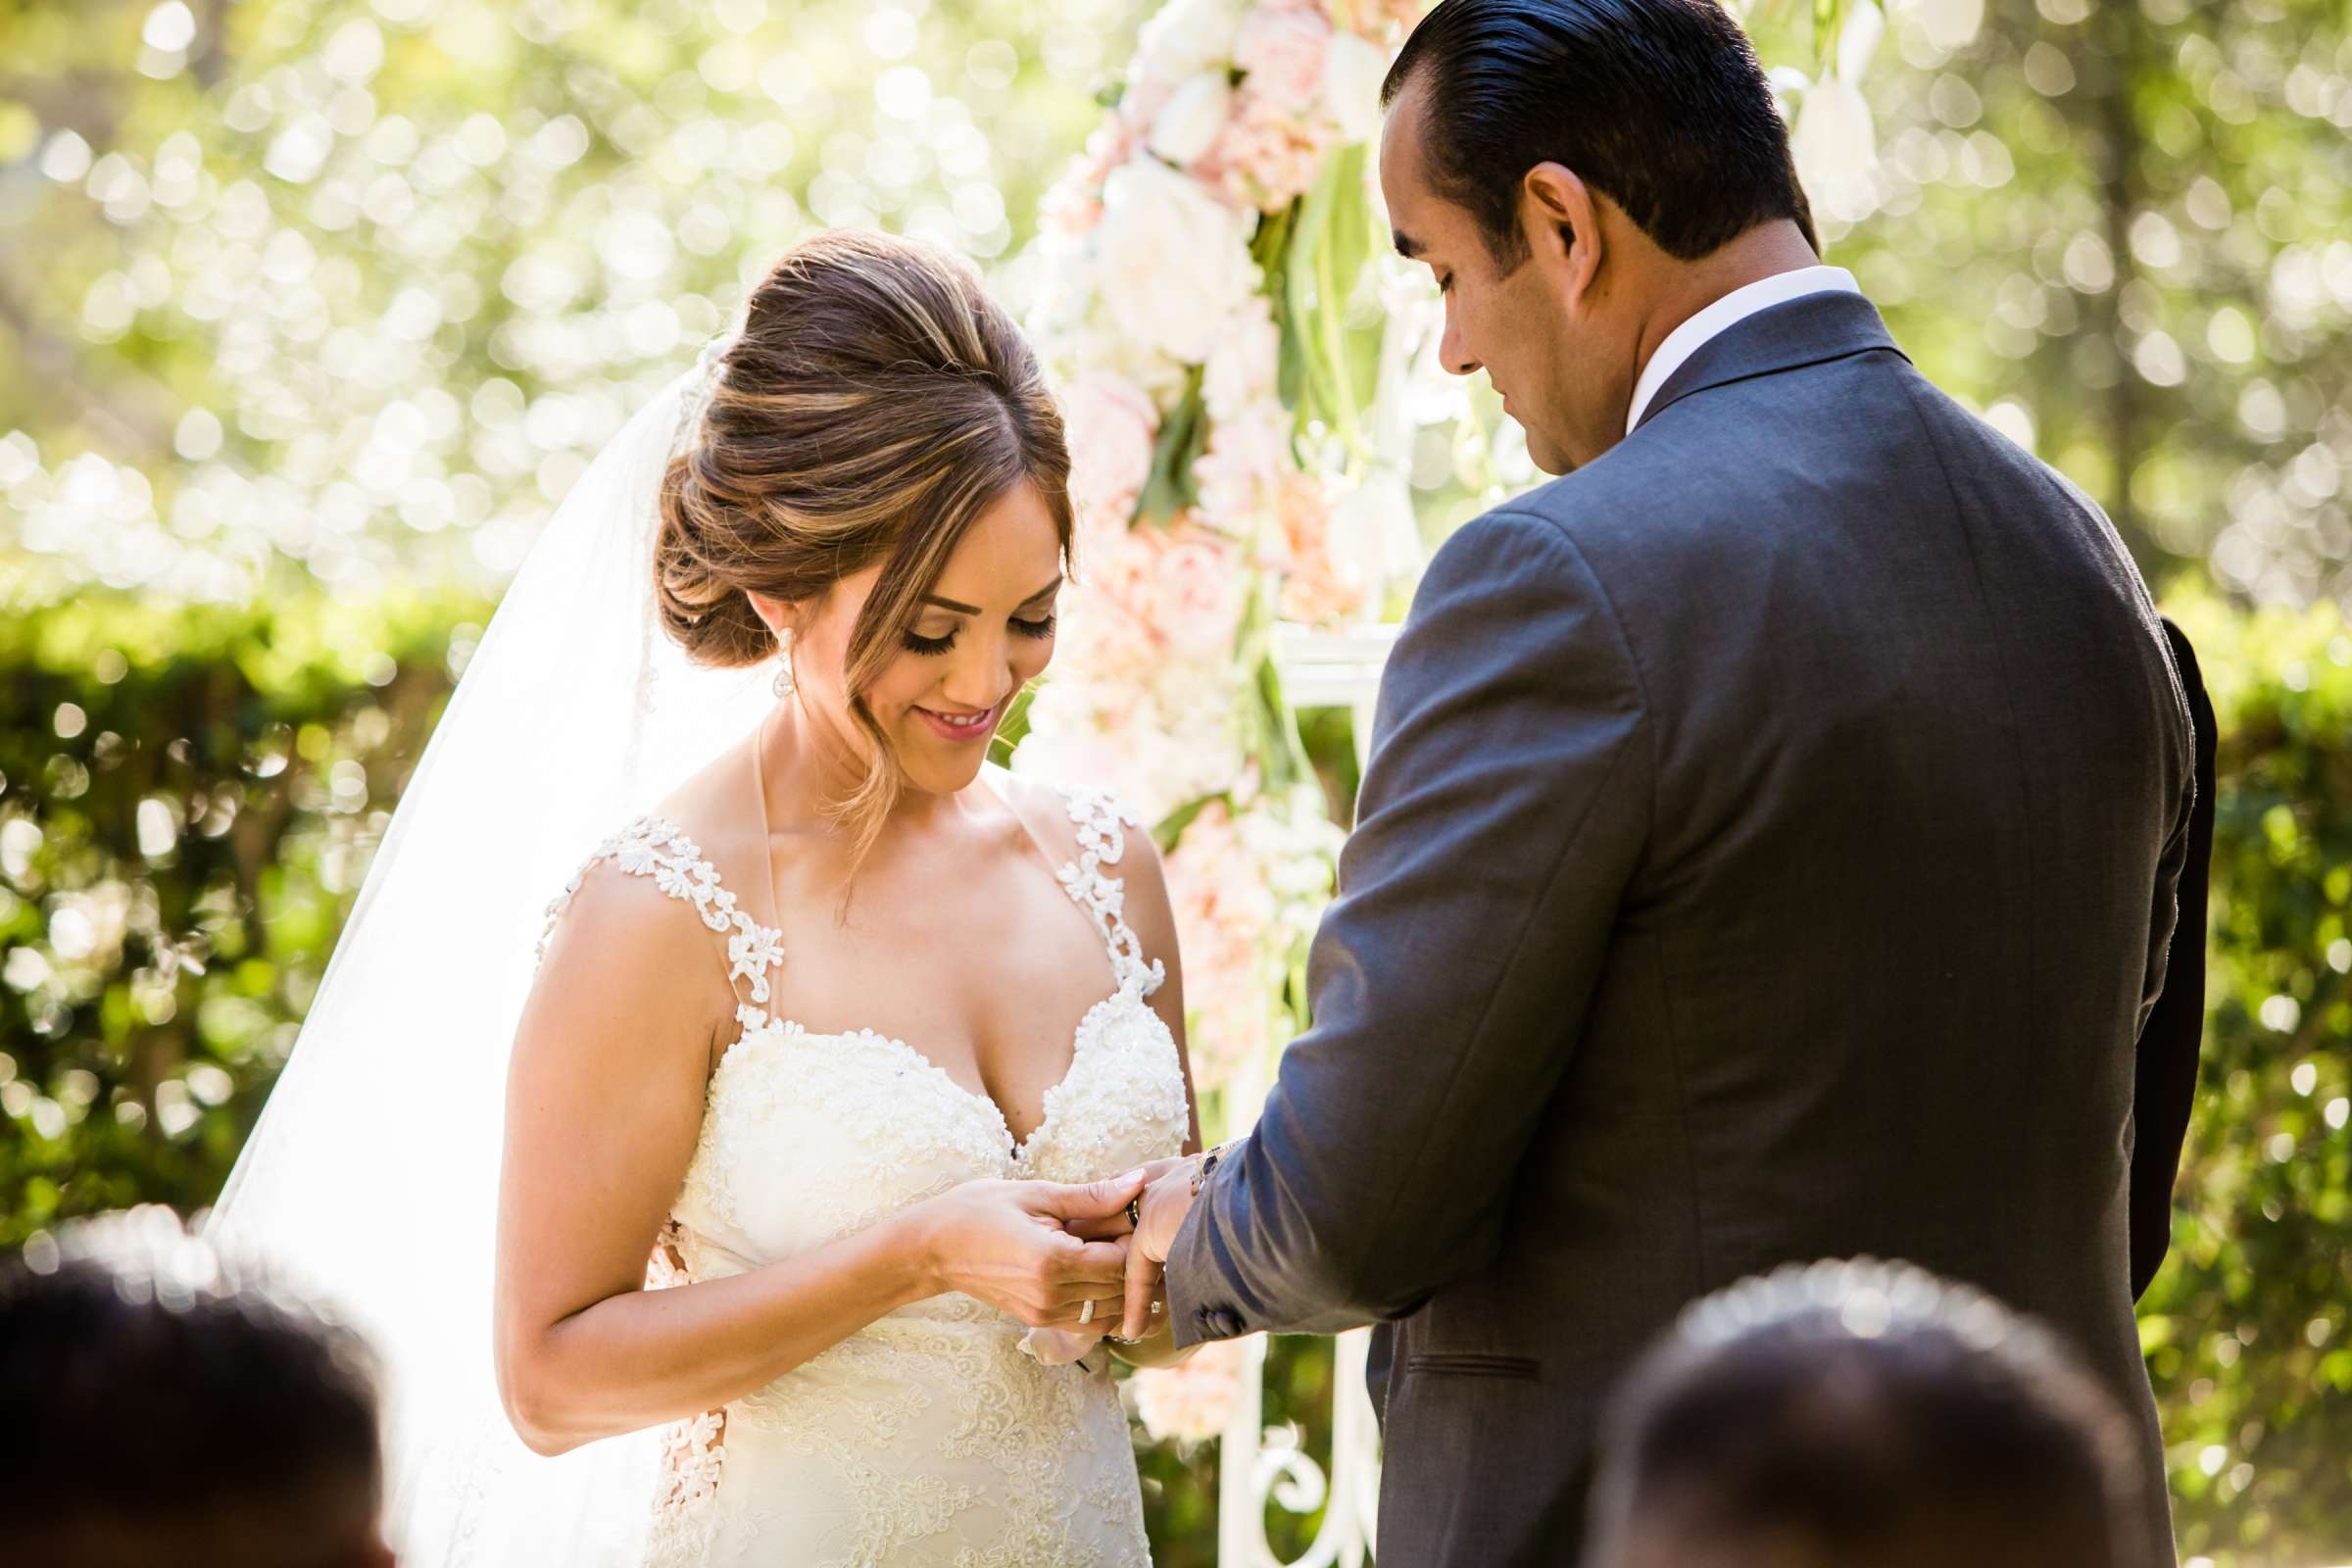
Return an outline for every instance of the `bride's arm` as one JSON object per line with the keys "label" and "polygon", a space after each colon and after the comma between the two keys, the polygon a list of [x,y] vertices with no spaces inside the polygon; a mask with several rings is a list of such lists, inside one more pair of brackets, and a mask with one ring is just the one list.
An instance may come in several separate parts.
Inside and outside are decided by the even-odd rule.
{"label": "bride's arm", "polygon": [[[1121,872],[1126,885],[1126,914],[1147,961],[1157,959],[1163,964],[1166,978],[1149,1002],[1175,1041],[1188,1103],[1188,1131],[1182,1152],[1192,1154],[1202,1149],[1202,1136],[1186,1034],[1183,979],[1178,935],[1162,863],[1155,845],[1147,833],[1130,833]],[[1163,1289],[1156,1293],[1162,1302],[1160,1313],[1149,1319],[1149,1331],[1131,1342],[1110,1341],[1111,1353],[1138,1367],[1173,1364],[1188,1359],[1194,1350],[1175,1350]]]}
{"label": "bride's arm", "polygon": [[975,1182],[901,1211],[855,1235],[733,1277],[648,1292],[642,1288],[651,1244],[680,1187],[699,1135],[710,1048],[720,1023],[706,997],[733,1000],[713,934],[650,882],[602,861],[584,878],[557,929],[517,1028],[508,1085],[494,1309],[497,1375],[509,1418],[529,1447],[546,1454],[711,1408],[760,1387],[900,1306],[951,1289],[980,1296],[1034,1323],[1070,1323],[1089,1295],[1116,1306],[1125,1254],[1117,1244],[1078,1242],[1044,1208],[1122,1205],[1132,1190],[1054,1189],[1044,1183]]}

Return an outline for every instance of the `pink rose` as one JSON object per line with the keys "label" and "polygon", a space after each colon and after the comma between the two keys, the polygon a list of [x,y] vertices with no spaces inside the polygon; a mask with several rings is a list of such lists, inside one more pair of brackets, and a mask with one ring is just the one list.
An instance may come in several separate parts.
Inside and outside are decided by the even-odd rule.
{"label": "pink rose", "polygon": [[1213,420],[1224,421],[1238,417],[1248,406],[1272,393],[1278,368],[1280,337],[1272,319],[1270,300],[1263,294],[1253,294],[1235,312],[1205,363],[1202,390],[1204,406]]}
{"label": "pink rose", "polygon": [[1246,17],[1234,44],[1235,65],[1246,74],[1249,87],[1291,113],[1301,113],[1318,100],[1332,28],[1320,9],[1310,11],[1283,6],[1262,6]]}
{"label": "pink rose", "polygon": [[1199,166],[1201,178],[1212,181],[1227,201],[1267,212],[1278,211],[1311,186],[1342,138],[1339,123],[1319,101],[1304,111],[1290,109],[1259,88],[1253,75],[1244,82],[1223,134]]}
{"label": "pink rose", "polygon": [[1157,554],[1147,583],[1152,605],[1144,619],[1178,658],[1232,660],[1242,605],[1243,561],[1232,542],[1199,527],[1182,524],[1159,535]]}
{"label": "pink rose", "polygon": [[1213,427],[1207,449],[1195,462],[1193,473],[1204,518],[1220,533],[1237,534],[1249,531],[1270,492],[1296,466],[1289,447],[1288,411],[1270,398],[1239,411]]}
{"label": "pink rose", "polygon": [[1189,1444],[1204,1441],[1219,1434],[1240,1409],[1243,1394],[1241,1378],[1246,1366],[1246,1352],[1240,1340],[1206,1342],[1189,1359],[1175,1365],[1139,1370],[1134,1377],[1139,1414],[1148,1432],[1156,1440],[1175,1439]]}
{"label": "pink rose", "polygon": [[1072,464],[1071,492],[1088,529],[1122,527],[1128,522],[1150,473],[1159,414],[1147,394],[1123,376],[1108,370],[1094,370],[1079,378],[1063,401],[1066,416],[1066,436]]}

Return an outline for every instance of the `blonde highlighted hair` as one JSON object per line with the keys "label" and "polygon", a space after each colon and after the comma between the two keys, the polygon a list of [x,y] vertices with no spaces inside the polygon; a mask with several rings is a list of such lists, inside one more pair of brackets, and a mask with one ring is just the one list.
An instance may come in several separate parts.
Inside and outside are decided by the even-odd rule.
{"label": "blonde highlighted hair", "polygon": [[878,232],[842,230],[814,235],[783,255],[752,295],[744,330],[723,355],[694,444],[664,474],[653,586],[665,629],[700,663],[742,667],[775,656],[779,644],[746,597],[750,591],[813,606],[841,579],[880,563],[881,572],[850,637],[845,683],[854,719],[869,742],[866,776],[828,809],[853,840],[852,866],[862,860],[904,785],[896,756],[862,695],[894,656],[961,538],[980,513],[1016,484],[1029,483],[1054,518],[1066,566],[1074,540],[1064,427],[1031,348],[968,265],[934,246]]}

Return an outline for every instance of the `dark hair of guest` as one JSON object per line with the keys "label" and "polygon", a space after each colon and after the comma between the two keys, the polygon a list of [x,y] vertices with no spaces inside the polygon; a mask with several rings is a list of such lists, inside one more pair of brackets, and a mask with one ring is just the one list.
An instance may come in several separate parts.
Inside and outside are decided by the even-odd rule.
{"label": "dark hair of guest", "polygon": [[1522,179],[1539,163],[1558,163],[1616,204],[1658,247],[1682,261],[1701,258],[1760,222],[1794,220],[1818,252],[1819,244],[1790,155],[1788,131],[1746,32],[1712,0],[1442,0],[1411,32],[1383,83],[1384,106],[1416,82],[1427,177],[1442,196],[1471,212],[1496,264],[1507,273],[1529,253],[1517,217]]}
{"label": "dark hair of guest", "polygon": [[0,1528],[35,1560],[96,1565],[238,1563],[253,1568],[367,1561],[339,1553],[336,1524],[371,1520],[381,1500],[382,1456],[373,1356],[354,1333],[318,1320],[298,1303],[250,1289],[191,1289],[74,1257],[33,1268],[21,1255],[0,1260]]}
{"label": "dark hair of guest", "polygon": [[1597,1568],[1669,1561],[1799,1561],[1825,1568],[1962,1562],[2111,1568],[2140,1563],[2141,1509],[2132,1433],[2116,1402],[2051,1332],[1979,1293],[1906,1266],[1860,1261],[1823,1264],[1742,1283],[1698,1304],[1631,1375],[1604,1429],[1592,1522]]}

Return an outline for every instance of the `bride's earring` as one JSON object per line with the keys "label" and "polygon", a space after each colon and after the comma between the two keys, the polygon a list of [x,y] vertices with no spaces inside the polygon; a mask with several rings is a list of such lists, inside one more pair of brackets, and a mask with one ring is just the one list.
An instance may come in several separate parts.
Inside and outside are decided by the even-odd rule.
{"label": "bride's earring", "polygon": [[780,699],[790,697],[795,690],[790,632],[779,634],[779,666],[772,683],[774,694]]}

